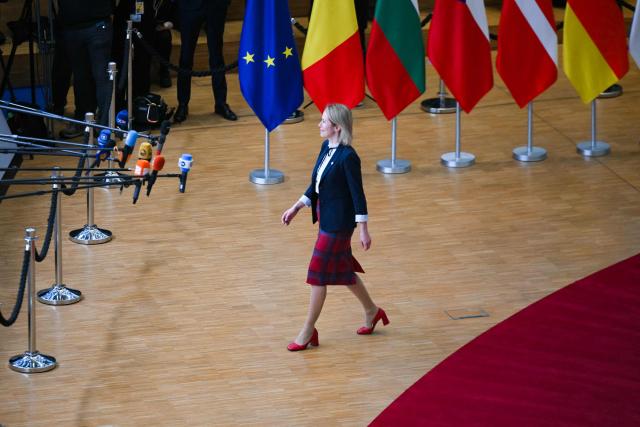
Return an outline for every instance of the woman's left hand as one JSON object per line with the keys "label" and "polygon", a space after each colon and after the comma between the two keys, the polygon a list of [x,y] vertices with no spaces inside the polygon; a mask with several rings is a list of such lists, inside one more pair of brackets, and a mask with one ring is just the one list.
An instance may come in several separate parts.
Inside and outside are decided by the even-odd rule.
{"label": "woman's left hand", "polygon": [[360,241],[362,246],[365,251],[369,249],[371,246],[371,238],[368,232],[367,222],[359,223],[360,227]]}

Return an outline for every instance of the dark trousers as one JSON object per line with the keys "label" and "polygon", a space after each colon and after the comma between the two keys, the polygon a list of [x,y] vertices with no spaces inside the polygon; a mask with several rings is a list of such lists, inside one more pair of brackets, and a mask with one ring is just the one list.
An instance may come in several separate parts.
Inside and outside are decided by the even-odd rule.
{"label": "dark trousers", "polygon": [[[209,67],[213,70],[225,66],[222,51],[224,30],[228,1],[202,2],[201,8],[191,8],[178,1],[178,10],[180,23],[181,47],[179,63],[180,68],[192,70],[193,66],[193,59],[199,33],[203,23],[206,23],[206,31],[209,56]],[[213,73],[211,81],[216,107],[221,107],[226,104],[227,88],[225,73],[221,71]],[[177,82],[177,96],[179,104],[188,104],[191,93],[191,76],[179,72]]]}
{"label": "dark trousers", "polygon": [[67,55],[70,61],[73,74],[76,109],[75,114],[75,119],[83,119],[86,112],[95,112],[97,107],[96,121],[100,124],[107,125],[111,100],[112,86],[107,70],[111,48],[113,32],[111,22],[106,21],[81,29],[65,29],[64,42]]}
{"label": "dark trousers", "polygon": [[56,41],[52,65],[52,113],[63,116],[65,107],[67,103],[67,95],[71,84],[72,68],[66,51],[63,37],[63,33],[60,31],[55,33]]}

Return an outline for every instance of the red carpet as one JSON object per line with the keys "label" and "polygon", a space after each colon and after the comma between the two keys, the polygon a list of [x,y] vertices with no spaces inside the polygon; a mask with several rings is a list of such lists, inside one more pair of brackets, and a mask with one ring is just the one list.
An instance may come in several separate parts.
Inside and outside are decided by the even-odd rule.
{"label": "red carpet", "polygon": [[640,254],[576,282],[540,300],[492,328],[461,348],[430,371],[402,394],[372,422],[373,426],[640,426]]}

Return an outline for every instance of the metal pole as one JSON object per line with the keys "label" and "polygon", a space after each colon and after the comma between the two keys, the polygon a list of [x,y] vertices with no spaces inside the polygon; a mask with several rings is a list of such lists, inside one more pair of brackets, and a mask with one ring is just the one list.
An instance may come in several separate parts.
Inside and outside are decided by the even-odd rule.
{"label": "metal pole", "polygon": [[127,20],[127,27],[126,36],[128,45],[128,49],[127,78],[127,97],[128,125],[127,129],[130,130],[132,129],[133,119],[133,90],[132,83],[133,79],[132,75],[133,71],[132,64],[134,52],[133,51],[134,48],[132,35],[133,25],[132,20]]}
{"label": "metal pole", "polygon": [[265,128],[264,168],[252,170],[249,175],[250,182],[257,184],[276,184],[284,182],[284,175],[281,171],[269,168],[270,135],[268,130]]}
{"label": "metal pole", "polygon": [[38,299],[41,303],[49,305],[66,305],[78,302],[82,299],[82,295],[80,291],[67,288],[63,282],[62,257],[62,223],[61,219],[62,191],[62,185],[55,181],[63,178],[62,174],[55,167],[51,178],[54,180],[53,189],[58,190],[55,220],[54,235],[55,259],[55,282],[50,288],[44,289],[38,292]]}
{"label": "metal pole", "polygon": [[115,62],[109,62],[107,71],[109,75],[109,79],[112,83],[112,94],[109,112],[108,122],[108,126],[115,129],[115,105],[116,91],[116,87],[117,79],[116,81],[117,70],[117,66]]}
{"label": "metal pole", "polygon": [[265,127],[265,143],[264,164],[264,170],[265,178],[269,179],[269,166],[270,156],[269,158],[270,150],[270,136],[269,132]]}
{"label": "metal pole", "polygon": [[455,152],[444,153],[441,157],[441,164],[444,166],[454,168],[468,167],[475,163],[475,155],[461,151],[461,119],[460,106],[458,102],[456,102],[456,125],[455,148]]}
{"label": "metal pole", "polygon": [[592,140],[578,143],[576,148],[578,153],[586,157],[597,157],[607,155],[610,153],[610,145],[604,142],[596,140],[596,125],[597,121],[596,116],[596,99],[594,99],[591,104],[591,139]]}
{"label": "metal pole", "polygon": [[[117,73],[116,62],[108,62],[108,70],[109,78],[112,83],[112,94],[109,112],[109,128],[115,128],[115,117],[116,115],[115,110],[116,94],[117,78],[116,80]],[[117,184],[121,182],[120,178],[118,173],[113,171],[109,171],[104,174],[108,177],[105,181],[112,184]],[[108,169],[112,169],[113,165],[112,164],[111,155],[109,157],[107,165]],[[106,188],[113,188],[113,186],[105,187]]]}
{"label": "metal pole", "polygon": [[[94,187],[87,188],[87,221],[83,228],[73,230],[69,233],[69,237],[72,242],[82,244],[97,244],[109,242],[113,237],[111,231],[97,227],[94,221]],[[89,125],[85,131],[89,131],[89,138],[88,145],[95,146],[95,140],[92,128]],[[85,121],[92,123],[95,121],[94,114],[90,112],[85,114]],[[85,166],[88,170],[90,168],[91,160],[87,157]],[[90,175],[91,171],[87,170],[86,176]]]}
{"label": "metal pole", "polygon": [[377,162],[376,170],[382,173],[389,174],[397,174],[409,172],[411,169],[411,163],[407,160],[400,160],[396,158],[397,152],[397,117],[394,117],[391,122],[392,126],[391,133],[391,159],[382,160]]}
{"label": "metal pole", "polygon": [[35,289],[36,285],[35,270],[35,241],[37,238],[35,235],[35,228],[29,226],[25,231],[26,250],[30,253],[27,282],[28,314],[28,351],[22,354],[10,358],[9,362],[9,366],[12,370],[23,373],[31,373],[44,372],[55,368],[57,363],[55,358],[47,355],[41,354],[37,351],[36,338],[36,322]]}
{"label": "metal pole", "polygon": [[533,146],[533,102],[528,102],[528,142],[526,147],[518,147],[513,150],[513,158],[516,160],[526,162],[546,160],[547,153],[545,149]]}

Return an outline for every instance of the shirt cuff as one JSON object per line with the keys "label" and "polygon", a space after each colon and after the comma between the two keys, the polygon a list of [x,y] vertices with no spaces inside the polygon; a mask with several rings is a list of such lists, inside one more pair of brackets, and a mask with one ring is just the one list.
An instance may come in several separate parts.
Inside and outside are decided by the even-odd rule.
{"label": "shirt cuff", "polygon": [[368,222],[368,215],[355,215],[355,222],[359,223],[364,222]]}
{"label": "shirt cuff", "polygon": [[311,201],[306,195],[302,195],[299,200],[301,202],[306,206],[309,207],[311,206]]}

